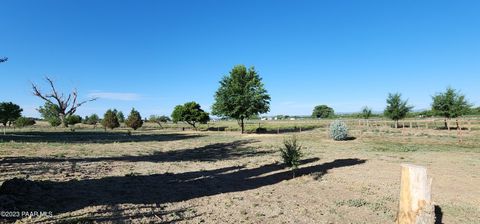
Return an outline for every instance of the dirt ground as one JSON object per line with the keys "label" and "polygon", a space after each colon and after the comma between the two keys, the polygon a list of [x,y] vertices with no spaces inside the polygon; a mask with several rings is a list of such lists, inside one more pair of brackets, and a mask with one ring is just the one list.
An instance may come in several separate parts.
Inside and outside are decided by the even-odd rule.
{"label": "dirt ground", "polygon": [[[116,223],[120,222],[133,223],[394,223],[397,210],[400,184],[400,163],[411,163],[426,166],[433,180],[433,199],[436,203],[437,223],[480,223],[480,133],[473,131],[464,134],[462,144],[455,136],[455,131],[432,130],[403,133],[396,131],[355,133],[355,140],[336,142],[329,139],[324,130],[317,129],[296,134],[303,147],[304,157],[294,178],[291,171],[282,165],[278,150],[284,138],[293,134],[243,134],[227,132],[176,132],[160,131],[134,132],[131,136],[124,133],[78,132],[34,132],[5,137],[0,145],[0,211],[42,211],[48,213],[38,216],[24,217],[17,222],[34,223]],[[0,219],[0,222],[9,222],[15,219]]]}

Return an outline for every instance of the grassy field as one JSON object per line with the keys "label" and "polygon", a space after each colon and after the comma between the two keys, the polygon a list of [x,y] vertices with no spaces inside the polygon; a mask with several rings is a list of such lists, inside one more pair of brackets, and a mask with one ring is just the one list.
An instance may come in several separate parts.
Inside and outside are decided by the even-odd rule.
{"label": "grassy field", "polygon": [[[479,124],[474,122],[471,131],[463,130],[460,137],[457,130],[438,130],[434,128],[392,128],[371,123],[369,127],[350,121],[352,140],[336,142],[329,139],[326,130],[329,121],[260,121],[260,126],[271,130],[266,134],[239,134],[234,122],[219,122],[201,126],[202,131],[182,130],[182,125],[168,124],[165,129],[160,129],[154,124],[147,123],[141,130],[128,133],[126,129],[105,132],[101,129],[78,124],[74,132],[70,130],[47,128],[41,123],[35,127],[18,130],[8,130],[7,135],[0,137],[0,210],[45,211],[52,212],[53,216],[18,219],[18,223],[91,223],[96,222],[115,223],[119,222],[148,223],[393,223],[397,212],[401,163],[411,163],[426,166],[433,179],[433,199],[436,205],[437,218],[444,223],[480,223],[480,135]],[[295,177],[282,164],[278,150],[284,138],[295,134],[303,146],[304,158]],[[259,121],[248,123],[249,130],[255,130]]]}

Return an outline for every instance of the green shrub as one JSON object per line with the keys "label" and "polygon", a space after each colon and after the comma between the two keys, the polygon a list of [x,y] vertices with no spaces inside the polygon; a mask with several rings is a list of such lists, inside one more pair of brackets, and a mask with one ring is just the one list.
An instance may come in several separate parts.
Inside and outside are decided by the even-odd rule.
{"label": "green shrub", "polygon": [[70,115],[65,118],[65,120],[66,124],[70,125],[74,125],[78,123],[81,123],[83,118],[78,115]]}
{"label": "green shrub", "polygon": [[106,128],[112,129],[116,128],[120,126],[116,113],[109,109],[104,115],[104,117],[102,121],[102,125]]}
{"label": "green shrub", "polygon": [[36,123],[34,119],[25,117],[22,117],[18,118],[15,122],[15,126],[20,128],[28,126],[31,126],[35,124]]}
{"label": "green shrub", "polygon": [[288,139],[284,139],[284,147],[280,148],[281,156],[286,166],[291,168],[293,171],[298,168],[298,165],[300,165],[300,159],[302,156],[301,147],[302,146],[297,143],[297,140],[296,136],[292,136],[292,137]]}
{"label": "green shrub", "polygon": [[337,141],[346,140],[348,139],[348,128],[346,124],[343,121],[339,120],[334,120],[330,125],[330,136],[333,140]]}
{"label": "green shrub", "polygon": [[143,121],[141,117],[140,113],[133,108],[132,109],[126,121],[125,120],[126,125],[134,130],[136,130],[142,126],[143,125]]}

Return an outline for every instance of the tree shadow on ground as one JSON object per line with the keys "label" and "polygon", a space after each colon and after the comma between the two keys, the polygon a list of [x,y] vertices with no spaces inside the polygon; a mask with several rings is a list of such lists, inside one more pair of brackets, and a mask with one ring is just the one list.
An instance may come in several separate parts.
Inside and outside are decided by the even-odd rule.
{"label": "tree shadow on ground", "polygon": [[257,151],[256,149],[247,146],[248,144],[258,142],[257,140],[239,140],[230,142],[210,144],[202,147],[175,150],[163,152],[164,151],[157,151],[149,155],[130,156],[126,155],[113,157],[69,158],[43,157],[6,157],[0,159],[0,164],[37,163],[37,162],[50,163],[70,162],[74,163],[91,162],[112,162],[116,161],[131,162],[168,162],[191,161],[214,161],[232,159],[236,159],[244,157],[257,156],[274,153],[276,151]]}
{"label": "tree shadow on ground", "polygon": [[[74,211],[90,206],[101,205],[111,205],[127,203],[132,204],[151,204],[156,203],[161,204],[182,201],[225,193],[245,191],[276,184],[282,181],[293,179],[292,172],[280,164],[275,163],[253,168],[247,168],[240,166],[227,167],[211,170],[207,170],[178,173],[169,173],[141,176],[123,176],[107,177],[98,179],[75,180],[64,182],[42,181],[34,181],[15,178],[4,182],[0,188],[0,210],[11,211],[51,211],[55,214]],[[339,159],[326,163],[301,167],[296,172],[296,176],[314,174],[318,177],[325,174],[330,170],[335,168],[358,165],[367,161],[355,158],[348,159]],[[301,161],[302,166],[317,161],[318,157]]]}
{"label": "tree shadow on ground", "polygon": [[80,132],[21,132],[13,134],[1,135],[0,138],[0,142],[6,142],[10,141],[21,142],[35,142],[58,143],[103,143],[126,142],[136,142],[159,141],[172,141],[203,137],[204,135],[185,134],[175,133],[149,134],[131,134],[119,132],[107,132],[84,131]]}

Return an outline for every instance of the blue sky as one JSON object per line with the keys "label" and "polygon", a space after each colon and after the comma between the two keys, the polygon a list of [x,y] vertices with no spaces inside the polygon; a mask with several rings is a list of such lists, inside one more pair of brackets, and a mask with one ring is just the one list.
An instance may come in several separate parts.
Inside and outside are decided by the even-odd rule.
{"label": "blue sky", "polygon": [[103,114],[106,109],[115,108],[127,112],[134,106],[144,116],[155,114],[170,114],[174,106],[189,101],[197,101],[209,112],[218,82],[236,64],[255,66],[272,98],[270,115],[283,114],[309,115],[316,104],[327,104],[339,112],[355,112],[365,105],[372,107],[375,111],[382,111],[385,106],[385,99],[389,92],[401,92],[416,109],[428,108],[433,94],[451,86],[462,91],[472,103],[480,106],[480,1],[325,1],[84,1],[1,1],[0,8],[0,56],[9,56],[9,61],[0,65],[0,76],[3,80],[0,90],[0,101],[12,101],[22,106],[26,116],[39,116],[35,109],[44,103],[31,94],[30,82],[35,82],[46,88],[46,84],[42,79],[45,75],[51,76],[65,93],[76,86],[82,99],[93,95],[102,97],[78,109],[78,114],[83,115],[94,113]]}

